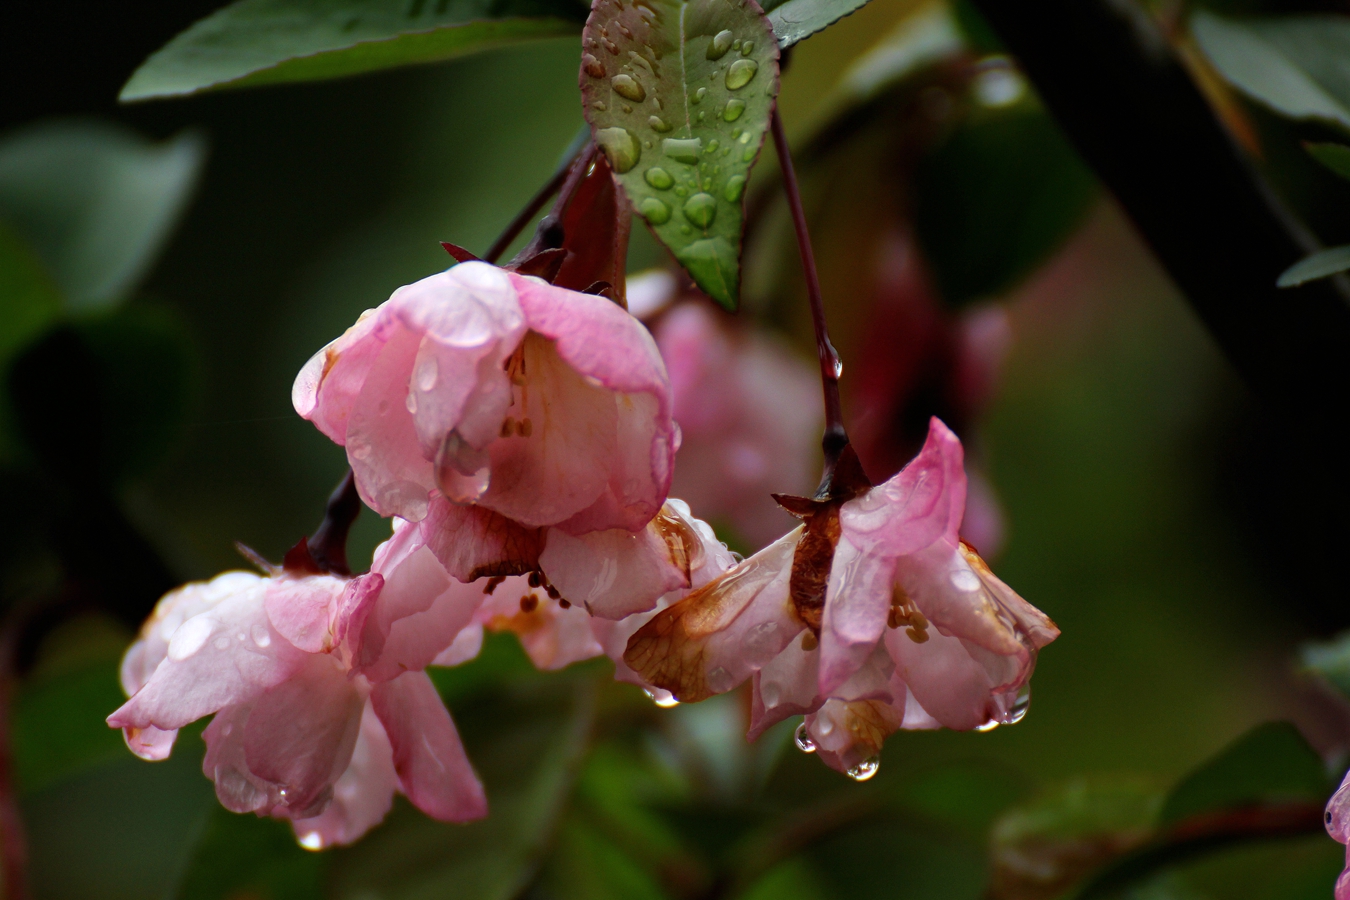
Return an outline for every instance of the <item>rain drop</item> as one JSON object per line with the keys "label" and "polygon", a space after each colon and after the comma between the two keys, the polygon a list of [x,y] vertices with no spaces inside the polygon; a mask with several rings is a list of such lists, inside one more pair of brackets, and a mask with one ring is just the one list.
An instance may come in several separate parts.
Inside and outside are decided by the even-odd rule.
{"label": "rain drop", "polygon": [[431,391],[437,384],[439,373],[437,361],[434,356],[429,355],[424,357],[418,362],[415,374],[415,382],[418,389],[424,392]]}
{"label": "rain drop", "polygon": [[798,725],[794,734],[794,743],[798,750],[804,753],[814,753],[817,749],[815,742],[810,738],[805,720]]}
{"label": "rain drop", "polygon": [[[715,138],[710,140],[707,149],[709,153],[714,153],[718,150],[720,145],[718,140]],[[702,167],[706,172],[706,165]]]}
{"label": "rain drop", "polygon": [[702,149],[702,138],[684,139],[665,138],[662,143],[663,151],[665,155],[685,164],[696,164]]}
{"label": "rain drop", "polygon": [[626,104],[622,104],[622,109],[624,113],[632,113],[633,109],[632,105]]}
{"label": "rain drop", "polygon": [[619,74],[610,79],[613,90],[621,96],[633,102],[642,102],[646,97],[646,91],[642,84],[630,75],[624,74]]}
{"label": "rain drop", "polygon": [[674,697],[671,693],[659,688],[651,690],[644,689],[644,693],[656,705],[661,708],[672,708],[679,705],[680,701]]}
{"label": "rain drop", "polygon": [[417,401],[415,393],[409,392],[405,398],[405,407],[410,414],[416,414],[417,410]]}
{"label": "rain drop", "polygon": [[991,718],[991,719],[980,725],[975,727],[975,731],[983,733],[989,732],[996,729],[1001,723],[996,719]]}
{"label": "rain drop", "polygon": [[728,179],[724,189],[724,198],[729,202],[733,203],[739,200],[743,192],[746,181],[745,175],[735,175]]}
{"label": "rain drop", "polygon": [[598,111],[603,112],[607,110],[607,105],[602,101],[596,101],[591,105]]}
{"label": "rain drop", "polygon": [[647,197],[642,200],[638,207],[639,213],[649,222],[654,225],[661,225],[668,221],[671,213],[669,207],[659,199],[654,197]]}
{"label": "rain drop", "polygon": [[590,76],[594,78],[601,78],[606,74],[604,65],[599,59],[590,53],[585,53],[582,58],[582,66],[584,71]]}
{"label": "rain drop", "polygon": [[707,677],[707,687],[714,693],[723,693],[731,689],[734,685],[734,681],[731,675],[723,668],[719,666],[708,672]]}
{"label": "rain drop", "polygon": [[740,118],[746,107],[745,102],[739,99],[734,98],[729,100],[722,114],[722,118],[728,122],[733,122]]}
{"label": "rain drop", "polygon": [[686,187],[680,186],[675,189],[676,195],[682,198],[688,196],[689,191]]}
{"label": "rain drop", "polygon": [[186,620],[171,636],[167,650],[167,656],[173,661],[181,661],[193,655],[203,646],[214,630],[215,622],[208,618],[199,616]]}
{"label": "rain drop", "polygon": [[737,90],[747,85],[754,77],[757,72],[758,66],[753,60],[745,59],[739,59],[732,63],[727,70],[725,78],[726,87],[731,90]]}
{"label": "rain drop", "polygon": [[746,41],[741,45],[740,51],[743,56],[749,56],[753,51],[756,44],[752,41]]}
{"label": "rain drop", "polygon": [[1029,710],[1031,699],[1031,690],[1029,684],[1024,684],[1005,717],[1005,724],[1011,725],[1016,724],[1024,718]]}
{"label": "rain drop", "polygon": [[305,850],[316,851],[322,850],[324,846],[323,837],[317,832],[310,832],[297,839],[299,844]]}
{"label": "rain drop", "polygon": [[840,358],[836,357],[833,366],[833,371],[835,379],[842,377],[844,369],[843,363]]}
{"label": "rain drop", "polygon": [[745,151],[742,153],[742,157],[743,162],[751,162],[755,157],[758,149],[754,147],[747,147]]}
{"label": "rain drop", "polygon": [[660,117],[653,115],[648,118],[648,125],[655,131],[659,133],[665,133],[671,131],[671,126]]}
{"label": "rain drop", "polygon": [[733,43],[733,33],[729,30],[722,30],[713,37],[708,46],[706,52],[706,58],[710,60],[715,60],[720,58],[726,54],[732,47]]}
{"label": "rain drop", "polygon": [[716,211],[716,200],[711,194],[700,192],[691,196],[684,204],[682,211],[686,219],[695,226],[705,229],[709,227],[715,219]]}
{"label": "rain drop", "polygon": [[269,646],[271,642],[270,632],[265,624],[261,623],[255,623],[251,630],[252,640],[258,647],[265,648]]}
{"label": "rain drop", "polygon": [[703,122],[706,118],[706,111],[699,111],[696,117],[696,121]]}
{"label": "rain drop", "polygon": [[612,127],[598,130],[596,138],[615,172],[622,174],[632,169],[640,157],[641,149],[635,137],[623,127]]}
{"label": "rain drop", "polygon": [[707,88],[700,87],[695,92],[693,98],[693,103],[698,104],[707,96]]}
{"label": "rain drop", "polygon": [[849,778],[855,781],[860,782],[868,780],[874,776],[879,769],[879,759],[875,756],[867,759],[849,768],[846,773]]}
{"label": "rain drop", "polygon": [[665,169],[658,167],[650,167],[644,174],[644,180],[652,187],[659,190],[668,190],[674,183],[672,176]]}
{"label": "rain drop", "polygon": [[969,568],[961,568],[951,573],[950,577],[950,581],[952,585],[956,590],[964,592],[971,592],[977,590],[980,586],[980,580],[977,574]]}

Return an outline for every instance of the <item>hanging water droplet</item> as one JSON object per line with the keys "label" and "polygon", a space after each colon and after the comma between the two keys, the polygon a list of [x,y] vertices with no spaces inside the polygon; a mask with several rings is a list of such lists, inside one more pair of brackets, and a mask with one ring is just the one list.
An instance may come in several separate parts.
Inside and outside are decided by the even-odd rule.
{"label": "hanging water droplet", "polygon": [[971,592],[979,589],[981,583],[977,574],[967,566],[952,572],[950,576],[950,583],[956,590],[964,592]]}
{"label": "hanging water droplet", "polygon": [[731,675],[723,668],[719,666],[708,672],[706,681],[708,689],[715,693],[724,693],[730,690],[734,685],[734,681]]}
{"label": "hanging water droplet", "polygon": [[706,58],[710,60],[715,60],[720,58],[726,54],[733,44],[733,33],[729,30],[722,30],[713,37],[708,46],[706,52]]}
{"label": "hanging water droplet", "polygon": [[997,719],[992,719],[991,719],[982,724],[975,727],[975,731],[983,733],[989,732],[999,727],[1000,723]]}
{"label": "hanging water droplet", "polygon": [[297,839],[300,846],[305,849],[311,851],[318,851],[324,849],[324,844],[322,836],[317,832],[310,832]]}
{"label": "hanging water droplet", "polygon": [[653,115],[648,118],[648,125],[658,133],[666,133],[671,130],[671,126],[660,117]]}
{"label": "hanging water droplet", "polygon": [[654,225],[661,225],[669,220],[671,213],[670,208],[658,198],[652,197],[646,197],[638,205],[638,212],[649,222]]}
{"label": "hanging water droplet", "polygon": [[1011,725],[1019,723],[1026,715],[1029,710],[1031,699],[1031,689],[1029,683],[1023,685],[1005,717],[1005,724]]}
{"label": "hanging water droplet", "polygon": [[841,359],[836,356],[834,360],[833,369],[834,377],[837,379],[843,376],[844,367]]}
{"label": "hanging water droplet", "polygon": [[615,172],[622,174],[632,169],[640,157],[641,149],[637,140],[629,131],[621,127],[611,127],[596,131],[596,140],[601,147]]}
{"label": "hanging water droplet", "polygon": [[757,63],[748,59],[739,59],[732,63],[727,70],[725,78],[726,87],[731,90],[737,90],[744,87],[754,78],[758,68]]}
{"label": "hanging water droplet", "polygon": [[816,752],[817,748],[815,743],[809,735],[805,721],[802,721],[797,727],[794,734],[794,741],[795,745],[799,751],[810,754]]}
{"label": "hanging water droplet", "polygon": [[696,104],[701,102],[707,95],[707,88],[700,87],[694,93],[692,102]]}
{"label": "hanging water droplet", "polygon": [[605,68],[602,62],[596,57],[589,53],[584,53],[582,59],[582,66],[584,71],[590,76],[594,78],[602,78],[606,73]]}
{"label": "hanging water droplet", "polygon": [[659,190],[667,190],[673,185],[674,181],[671,175],[664,169],[660,167],[649,167],[644,174],[644,180],[652,187]]}
{"label": "hanging water droplet", "polygon": [[424,392],[430,391],[435,388],[439,375],[438,364],[436,358],[430,354],[418,361],[415,374],[415,382],[418,389]]}
{"label": "hanging water droplet", "polygon": [[613,90],[621,96],[634,102],[640,102],[646,98],[646,90],[640,82],[628,74],[619,74],[610,79]]}
{"label": "hanging water droplet", "polygon": [[258,647],[265,648],[269,646],[271,642],[270,633],[268,627],[262,623],[255,623],[251,629],[251,633],[253,641]]}
{"label": "hanging water droplet", "polygon": [[874,776],[879,769],[879,758],[874,756],[867,759],[849,768],[846,773],[849,778],[855,781],[860,782],[868,780]]}
{"label": "hanging water droplet", "polygon": [[728,179],[724,189],[724,198],[729,202],[733,203],[739,200],[743,192],[746,181],[745,175],[735,175]]}
{"label": "hanging water droplet", "polygon": [[746,107],[745,102],[739,99],[734,98],[729,100],[724,109],[721,117],[728,122],[736,121],[743,113]]}
{"label": "hanging water droplet", "polygon": [[682,207],[682,211],[686,219],[699,228],[706,229],[712,224],[716,215],[716,200],[711,194],[700,192],[689,197]]}
{"label": "hanging water droplet", "polygon": [[684,139],[667,138],[662,140],[663,154],[685,164],[696,164],[702,149],[702,138]]}
{"label": "hanging water droplet", "polygon": [[644,689],[643,692],[656,705],[661,708],[672,708],[679,705],[680,701],[674,697],[674,695],[663,689],[655,688],[653,689]]}

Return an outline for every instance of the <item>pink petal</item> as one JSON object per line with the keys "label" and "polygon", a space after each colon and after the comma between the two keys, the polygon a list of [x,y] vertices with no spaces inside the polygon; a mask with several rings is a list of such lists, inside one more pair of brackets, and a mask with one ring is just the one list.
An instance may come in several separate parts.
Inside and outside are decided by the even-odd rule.
{"label": "pink petal", "polygon": [[351,659],[357,651],[369,615],[384,587],[384,577],[378,572],[370,572],[350,580],[338,602],[333,628],[333,644],[342,647],[346,659]]}
{"label": "pink petal", "polygon": [[113,727],[176,729],[231,704],[246,702],[288,678],[302,664],[306,655],[286,641],[270,624],[264,608],[265,582],[258,578],[247,590],[232,595],[184,622],[173,632],[165,657],[143,688],[106,720]]}
{"label": "pink petal", "polygon": [[299,415],[313,422],[321,432],[340,445],[344,444],[348,418],[375,358],[379,355],[387,338],[387,327],[380,328],[381,309],[365,311],[352,327],[317,353],[306,363],[295,380],[292,391],[293,405]]}
{"label": "pink petal", "polygon": [[1326,830],[1333,839],[1340,843],[1350,845],[1350,773],[1347,774],[1329,801],[1326,807]]}
{"label": "pink petal", "polygon": [[477,657],[481,651],[484,635],[483,626],[475,623],[465,627],[456,637],[451,645],[436,656],[430,665],[446,667],[453,667],[469,661]]}
{"label": "pink petal", "polygon": [[250,771],[245,756],[245,738],[247,721],[252,709],[252,702],[226,707],[217,713],[203,733],[207,749],[203,762],[203,773],[213,781],[219,802],[228,810],[238,813],[256,812],[263,816],[281,801],[278,793],[279,787],[256,776]]}
{"label": "pink petal", "polygon": [[536,667],[543,670],[557,670],[578,661],[600,655],[603,651],[592,629],[592,623],[599,622],[579,607],[564,609],[542,590],[532,589],[524,577],[512,577],[498,585],[479,611],[478,620],[492,631],[509,631],[515,633]]}
{"label": "pink petal", "polygon": [[819,710],[807,716],[805,721],[807,733],[815,745],[818,758],[828,766],[840,772],[847,772],[875,758],[879,753],[885,738],[900,727],[903,716],[903,707],[898,707],[887,700],[848,701],[831,698],[823,704]]}
{"label": "pink petal", "polygon": [[926,443],[918,456],[891,479],[842,506],[840,516],[843,532],[854,546],[865,553],[896,557],[914,553],[945,536],[955,546],[965,504],[966,482],[963,466],[963,451],[959,440],[938,418],[932,418]]}
{"label": "pink petal", "polygon": [[325,810],[316,817],[296,819],[292,824],[298,841],[307,849],[319,849],[328,846],[353,843],[385,818],[392,805],[393,796],[398,784],[390,741],[372,706],[367,703],[362,714],[360,730],[348,766],[333,786],[333,798]]}
{"label": "pink petal", "polygon": [[527,528],[485,507],[455,504],[438,495],[432,499],[427,516],[420,524],[420,540],[424,541],[453,577],[467,583],[484,576],[531,571],[539,567],[539,556],[544,544],[544,535],[540,529]]}
{"label": "pink petal", "polygon": [[957,730],[971,730],[997,717],[1000,711],[992,696],[995,684],[983,666],[973,658],[962,641],[929,628],[926,642],[918,643],[906,636],[905,629],[890,629],[885,636],[886,647],[895,663],[897,676],[902,679],[922,708],[945,727]]}
{"label": "pink petal", "polygon": [[245,723],[243,743],[247,769],[258,778],[279,786],[279,796],[289,818],[314,816],[327,805],[333,785],[348,765],[359,730],[364,699],[332,656],[309,655],[303,668],[256,699]]}
{"label": "pink petal", "polygon": [[424,672],[413,672],[376,686],[371,695],[371,701],[390,739],[395,766],[402,790],[418,808],[432,817],[445,821],[467,821],[487,815],[487,805],[484,791],[465,753],[452,720],[430,680]]}
{"label": "pink petal", "polygon": [[[550,529],[540,564],[552,585],[569,601],[602,618],[617,619],[652,608],[659,596],[688,584],[688,575],[676,565],[671,548],[656,525],[650,524],[636,534],[623,529],[611,529],[574,537],[559,529]],[[682,547],[677,547],[675,553],[682,553]]]}
{"label": "pink petal", "polygon": [[298,578],[283,575],[268,581],[265,598],[265,607],[272,626],[287,640],[300,649],[311,653],[324,652],[333,646],[333,637],[330,627],[335,611],[335,605],[348,585],[346,580],[330,576],[314,576]]}
{"label": "pink petal", "polygon": [[755,741],[769,728],[787,718],[816,711],[822,701],[819,696],[817,677],[820,655],[819,648],[808,651],[802,649],[800,641],[792,641],[777,656],[754,675],[750,727],[747,734],[747,740]]}
{"label": "pink petal", "polygon": [[859,552],[846,535],[839,538],[830,574],[820,636],[821,652],[820,688],[823,695],[830,696],[866,662],[885,630],[891,599],[891,584],[895,566],[895,560]]}

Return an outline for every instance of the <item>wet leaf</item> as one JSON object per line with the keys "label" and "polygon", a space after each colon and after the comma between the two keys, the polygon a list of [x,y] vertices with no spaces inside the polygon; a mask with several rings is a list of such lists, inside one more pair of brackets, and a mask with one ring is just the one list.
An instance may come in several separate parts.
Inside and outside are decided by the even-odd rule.
{"label": "wet leaf", "polygon": [[1202,10],[1193,15],[1190,28],[1203,53],[1227,81],[1259,102],[1288,117],[1299,119],[1316,119],[1350,129],[1350,72],[1343,64],[1350,51],[1350,18],[1339,15],[1303,15],[1259,18],[1227,19]]}
{"label": "wet leaf", "polygon": [[753,0],[646,0],[628,5],[619,0],[597,0],[583,34],[581,82],[585,116],[634,209],[706,293],[731,310],[738,304],[745,185],[764,138],[778,88],[778,49],[768,22]]}
{"label": "wet leaf", "polygon": [[1304,147],[1315,159],[1340,177],[1350,180],[1350,147],[1332,142],[1305,142]]}
{"label": "wet leaf", "polygon": [[186,95],[215,89],[328,79],[405,65],[435,62],[524,40],[575,33],[586,7],[568,0],[281,0],[239,0],[191,26],[146,60],[122,89],[120,100],[127,101]]}
{"label": "wet leaf", "polygon": [[1350,245],[1341,245],[1316,252],[1301,260],[1282,273],[1277,280],[1277,286],[1283,288],[1298,286],[1304,283],[1333,275],[1350,270]]}
{"label": "wet leaf", "polygon": [[185,209],[205,157],[205,143],[198,135],[187,133],[157,144],[121,127],[95,121],[74,121],[31,127],[9,136],[0,146],[0,217],[31,245],[60,290],[67,310],[78,313],[108,308],[126,298],[150,268]]}
{"label": "wet leaf", "polygon": [[1330,794],[1330,786],[1320,757],[1291,723],[1275,722],[1257,726],[1181,781],[1170,794],[1160,814],[1160,824],[1168,825],[1193,815],[1237,807],[1304,800],[1323,804]]}
{"label": "wet leaf", "polygon": [[776,3],[771,0],[763,6],[781,48],[786,48],[822,30],[837,21],[852,14],[866,4],[869,0],[780,0]]}

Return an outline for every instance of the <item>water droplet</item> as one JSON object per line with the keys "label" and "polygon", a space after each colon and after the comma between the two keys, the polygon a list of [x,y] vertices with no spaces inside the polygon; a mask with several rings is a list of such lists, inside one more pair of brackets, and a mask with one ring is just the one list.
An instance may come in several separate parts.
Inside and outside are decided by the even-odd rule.
{"label": "water droplet", "polygon": [[696,117],[696,121],[701,122],[705,121],[706,117],[706,111],[699,111]]}
{"label": "water droplet", "polygon": [[740,48],[740,51],[743,56],[749,56],[753,51],[755,47],[755,42],[751,41],[745,41]]}
{"label": "water droplet", "polygon": [[753,161],[757,153],[757,148],[753,147],[747,147],[745,151],[743,152],[741,157],[743,162],[749,162]]}
{"label": "water droplet", "polygon": [[278,790],[278,798],[283,804],[287,802],[288,796],[288,788],[283,787]]}
{"label": "water droplet", "polygon": [[776,682],[762,682],[760,686],[760,694],[763,704],[766,709],[771,709],[777,706],[781,698],[781,686]]}
{"label": "water droplet", "polygon": [[695,91],[692,102],[696,104],[701,102],[707,94],[707,88],[700,87]]}
{"label": "water droplet", "polygon": [[1017,696],[1005,717],[1005,724],[1011,725],[1019,723],[1026,715],[1029,710],[1031,699],[1031,689],[1029,684],[1024,684],[1019,691]]}
{"label": "water droplet", "polygon": [[436,357],[429,354],[418,361],[415,374],[415,382],[418,389],[424,392],[431,391],[437,384],[439,373]]}
{"label": "water droplet", "polygon": [[841,359],[840,360],[837,356],[834,361],[833,370],[834,376],[836,379],[842,377],[844,366]]}
{"label": "water droplet", "polygon": [[324,846],[323,837],[317,832],[310,832],[298,838],[299,845],[306,850],[315,851],[322,850]]}
{"label": "water droplet", "polygon": [[688,198],[682,209],[684,216],[695,226],[705,229],[709,227],[715,219],[716,211],[716,200],[711,194],[700,192]]}
{"label": "water droplet", "polygon": [[822,736],[827,736],[833,732],[835,726],[833,720],[828,717],[817,718],[817,729]]}
{"label": "water droplet", "polygon": [[950,583],[956,590],[964,592],[971,592],[979,589],[981,583],[977,574],[968,567],[962,567],[952,572],[950,576]]}
{"label": "water droplet", "polygon": [[358,439],[348,441],[347,449],[350,456],[357,461],[364,461],[370,458],[372,454],[372,447],[368,442]]}
{"label": "water droplet", "polygon": [[746,181],[745,175],[735,175],[728,179],[724,189],[724,198],[729,202],[733,203],[739,200],[743,192]]}
{"label": "water droplet", "polygon": [[641,154],[641,149],[637,140],[630,132],[621,127],[611,127],[596,131],[596,138],[615,172],[622,173],[629,171],[637,162]]}
{"label": "water droplet", "polygon": [[739,50],[742,45],[742,39],[736,39],[732,45],[732,49]]}
{"label": "water droplet", "polygon": [[660,708],[672,708],[679,705],[680,701],[674,697],[674,695],[664,689],[657,688],[653,689],[644,689],[644,693]]}
{"label": "water droplet", "polygon": [[867,759],[849,768],[846,773],[849,778],[855,781],[860,782],[868,780],[874,776],[879,769],[879,759],[875,756]]}
{"label": "water droplet", "polygon": [[606,71],[602,62],[596,57],[589,53],[584,53],[582,59],[582,66],[584,71],[590,76],[594,78],[599,78],[604,77]]}
{"label": "water droplet", "polygon": [[804,753],[816,753],[817,747],[813,740],[809,736],[806,723],[803,720],[797,727],[794,734],[794,743],[798,750]]}
{"label": "water droplet", "polygon": [[405,398],[405,407],[410,414],[416,414],[418,406],[415,393],[409,392]]}
{"label": "water droplet", "polygon": [[702,138],[684,139],[665,138],[662,143],[663,154],[685,164],[696,164],[702,149]]}
{"label": "water droplet", "polygon": [[690,225],[685,224],[680,226],[680,231],[682,235],[687,236],[692,235],[693,231]]}
{"label": "water droplet", "polygon": [[734,681],[731,675],[723,668],[719,666],[708,672],[706,681],[708,689],[715,693],[724,693],[734,687]]}
{"label": "water droplet", "polygon": [[[758,667],[766,663],[781,649],[780,628],[776,622],[766,621],[758,624],[747,631],[741,642],[749,664]],[[766,699],[767,705],[777,705],[770,702]]]}
{"label": "water droplet", "polygon": [[[715,138],[709,141],[707,149],[709,153],[714,153],[719,149],[720,145],[719,141]],[[702,167],[704,171],[708,170],[706,165]]]}
{"label": "water droplet", "polygon": [[607,110],[607,105],[602,101],[595,101],[592,105],[596,110],[602,112]]}
{"label": "water droplet", "polygon": [[989,732],[996,729],[1001,723],[996,719],[991,718],[991,719],[980,725],[975,727],[975,731],[983,733]]}
{"label": "water droplet", "polygon": [[626,103],[622,105],[622,109],[624,113],[632,113],[633,107]]}
{"label": "water droplet", "polygon": [[706,52],[706,58],[710,60],[715,60],[720,58],[726,54],[733,44],[733,33],[729,30],[722,30],[713,37],[708,46]]}
{"label": "water droplet", "polygon": [[664,169],[660,167],[652,167],[647,169],[644,175],[644,180],[652,187],[659,190],[668,190],[674,183],[672,176]]}
{"label": "water droplet", "polygon": [[1020,74],[1009,68],[1005,60],[1002,64],[989,68],[977,75],[972,85],[976,99],[983,105],[996,108],[1010,105],[1020,100],[1026,90],[1026,83]]}
{"label": "water droplet", "polygon": [[686,187],[680,186],[675,189],[675,193],[682,198],[687,196],[689,192]]}
{"label": "water droplet", "polygon": [[[742,100],[733,98],[729,100],[724,109],[721,117],[728,122],[733,122],[740,118],[746,107],[746,103]],[[738,132],[736,136],[740,136]]]}
{"label": "water droplet", "polygon": [[613,90],[621,96],[634,102],[640,102],[646,98],[646,91],[642,84],[630,75],[624,74],[619,74],[610,79]]}
{"label": "water droplet", "polygon": [[669,220],[671,213],[670,208],[658,198],[652,197],[646,197],[638,204],[638,212],[649,222],[654,225],[660,225],[665,223]]}
{"label": "water droplet", "polygon": [[748,59],[739,59],[732,63],[726,72],[725,81],[726,87],[731,90],[737,90],[744,87],[754,78],[758,68],[757,63]]}
{"label": "water droplet", "polygon": [[665,133],[671,131],[671,126],[660,117],[653,115],[648,118],[648,125],[658,133]]}
{"label": "water droplet", "polygon": [[739,129],[733,133],[741,144],[748,144],[751,139],[751,135],[748,131],[742,133]]}
{"label": "water droplet", "polygon": [[254,642],[259,648],[265,648],[269,646],[271,642],[270,632],[267,626],[262,623],[255,623],[251,630],[251,635]]}
{"label": "water droplet", "polygon": [[216,624],[214,620],[204,616],[196,616],[188,620],[176,629],[170,639],[167,651],[170,660],[181,661],[192,656],[204,645],[214,630]]}

